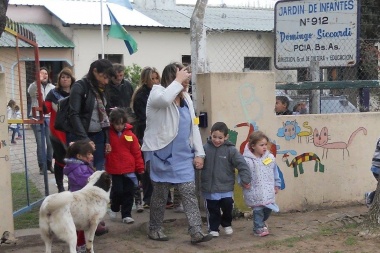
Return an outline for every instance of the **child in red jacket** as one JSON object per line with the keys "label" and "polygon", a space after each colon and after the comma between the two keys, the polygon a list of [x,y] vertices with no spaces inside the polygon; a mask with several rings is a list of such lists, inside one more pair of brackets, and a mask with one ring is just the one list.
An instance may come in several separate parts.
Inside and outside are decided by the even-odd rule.
{"label": "child in red jacket", "polygon": [[122,222],[129,224],[134,222],[131,213],[133,204],[135,187],[138,183],[138,176],[144,173],[144,164],[138,140],[136,136],[132,132],[132,126],[127,123],[127,114],[125,110],[121,108],[116,108],[111,111],[109,118],[111,125],[109,132],[109,137],[111,149],[106,155],[106,160],[105,167],[107,172],[112,176],[111,201],[111,209],[108,213],[112,219],[116,218],[117,212],[121,211]]}

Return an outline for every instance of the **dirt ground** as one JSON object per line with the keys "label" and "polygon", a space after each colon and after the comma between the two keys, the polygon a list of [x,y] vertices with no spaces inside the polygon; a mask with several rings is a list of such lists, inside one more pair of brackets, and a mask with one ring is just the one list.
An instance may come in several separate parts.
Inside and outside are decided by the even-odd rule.
{"label": "dirt ground", "polygon": [[[358,225],[362,222],[368,210],[364,205],[351,206],[304,212],[282,213],[272,215],[268,222],[270,233],[267,237],[259,238],[253,236],[252,231],[253,224],[252,219],[240,218],[233,221],[234,235],[228,236],[221,231],[221,236],[208,242],[196,245],[190,244],[190,237],[187,233],[187,223],[184,213],[175,213],[171,210],[167,210],[165,214],[165,233],[169,236],[170,240],[166,242],[159,242],[148,239],[146,235],[147,222],[149,218],[149,209],[140,214],[134,212],[135,223],[130,225],[108,220],[107,216],[105,220],[110,229],[109,233],[100,237],[95,237],[94,249],[97,253],[101,252],[114,253],[120,252],[127,253],[138,253],[142,252],[163,253],[179,252],[184,253],[197,252],[201,253],[212,252],[255,252],[270,253],[274,252],[289,253],[299,252],[318,253],[330,252],[334,253],[349,252],[362,253],[379,252],[379,239],[365,239],[357,235],[359,231]],[[17,237],[17,244],[0,246],[0,252],[8,253],[12,252],[23,253],[31,253],[44,252],[44,245],[36,229],[34,235]],[[68,246],[56,239],[53,246],[53,253],[68,253]]]}

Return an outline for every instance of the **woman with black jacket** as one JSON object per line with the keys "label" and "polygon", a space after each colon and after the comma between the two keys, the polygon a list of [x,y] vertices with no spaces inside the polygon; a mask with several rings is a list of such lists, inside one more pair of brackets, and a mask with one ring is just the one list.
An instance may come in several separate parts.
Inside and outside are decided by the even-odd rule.
{"label": "woman with black jacket", "polygon": [[104,168],[105,153],[111,151],[111,148],[109,144],[108,131],[110,124],[106,111],[106,100],[104,94],[104,87],[109,84],[109,80],[114,74],[113,65],[109,60],[101,59],[102,60],[97,60],[92,63],[86,76],[74,83],[71,89],[69,101],[70,109],[69,116],[71,127],[70,125],[71,130],[67,137],[68,143],[78,140],[86,140],[91,141],[94,146],[95,144],[94,161],[94,167],[98,170],[103,170]]}

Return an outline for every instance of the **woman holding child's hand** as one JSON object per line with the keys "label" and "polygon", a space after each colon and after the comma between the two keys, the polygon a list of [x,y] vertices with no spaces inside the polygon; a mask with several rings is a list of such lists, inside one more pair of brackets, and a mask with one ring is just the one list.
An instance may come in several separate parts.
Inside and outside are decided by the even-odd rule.
{"label": "woman holding child's hand", "polygon": [[203,233],[201,228],[202,222],[199,210],[197,198],[195,192],[195,174],[194,167],[200,170],[203,166],[204,152],[195,114],[190,96],[187,92],[190,79],[190,74],[189,69],[178,63],[173,63],[166,66],[162,74],[161,85],[154,85],[148,99],[146,114],[147,117],[142,149],[144,153],[145,162],[150,161],[150,173],[153,186],[153,192],[151,200],[150,217],[148,237],[153,240],[165,241],[169,238],[163,233],[162,226],[166,202],[169,189],[174,186],[178,189],[182,199],[182,203],[189,223],[189,231],[191,238],[191,243],[195,243],[204,242],[212,239],[211,235]]}

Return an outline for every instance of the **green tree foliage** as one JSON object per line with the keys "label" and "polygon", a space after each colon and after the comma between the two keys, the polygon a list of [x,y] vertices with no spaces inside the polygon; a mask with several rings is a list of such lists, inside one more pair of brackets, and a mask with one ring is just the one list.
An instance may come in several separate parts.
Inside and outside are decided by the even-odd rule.
{"label": "green tree foliage", "polygon": [[380,16],[379,12],[380,8],[380,1],[378,0],[363,0],[359,2],[361,2],[360,13],[360,37],[365,40],[368,39],[372,39],[378,40],[380,37]]}
{"label": "green tree foliage", "polygon": [[138,86],[140,81],[140,77],[142,69],[140,66],[134,63],[133,62],[132,66],[126,66],[125,75],[126,78],[130,80],[134,89]]}

